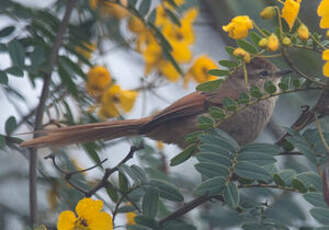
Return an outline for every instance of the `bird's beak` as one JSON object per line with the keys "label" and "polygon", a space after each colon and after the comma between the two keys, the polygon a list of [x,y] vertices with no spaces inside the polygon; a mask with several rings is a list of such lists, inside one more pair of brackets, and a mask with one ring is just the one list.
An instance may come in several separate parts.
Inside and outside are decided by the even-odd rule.
{"label": "bird's beak", "polygon": [[275,75],[280,76],[282,76],[292,73],[293,71],[289,69],[284,69],[286,70],[282,70],[275,72]]}

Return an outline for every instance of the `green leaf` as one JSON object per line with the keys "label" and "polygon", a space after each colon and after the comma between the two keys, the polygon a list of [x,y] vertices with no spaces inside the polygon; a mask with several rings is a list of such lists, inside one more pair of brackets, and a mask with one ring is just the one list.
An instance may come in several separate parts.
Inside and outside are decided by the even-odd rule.
{"label": "green leaf", "polygon": [[203,131],[196,131],[191,133],[190,133],[185,136],[184,139],[187,143],[191,143],[196,142],[199,138],[200,135],[203,134]]}
{"label": "green leaf", "polygon": [[280,89],[284,91],[289,89],[289,86],[286,82],[280,81],[278,85]]}
{"label": "green leaf", "polygon": [[201,175],[211,178],[220,176],[224,177],[228,176],[229,172],[228,168],[223,165],[215,163],[204,162],[202,163],[197,163],[195,166],[196,170],[201,173]]}
{"label": "green leaf", "polygon": [[167,8],[165,8],[165,10],[171,21],[175,24],[180,27],[181,25],[180,19],[179,19],[177,15]]}
{"label": "green leaf", "polygon": [[118,193],[117,192],[113,185],[111,183],[107,183],[105,189],[106,187],[106,191],[111,200],[116,203],[119,199]]}
{"label": "green leaf", "polygon": [[13,75],[19,77],[23,77],[24,75],[24,73],[21,68],[20,68],[16,66],[11,66],[13,67],[8,68],[5,70],[8,74]]}
{"label": "green leaf", "polygon": [[276,161],[276,159],[271,155],[265,153],[259,152],[246,151],[246,152],[242,150],[239,155],[237,159],[239,160],[237,161],[246,161],[254,163],[260,166],[262,166],[275,163]]}
{"label": "green leaf", "polygon": [[197,149],[197,145],[196,144],[192,144],[188,146],[183,150],[183,151],[174,157],[170,160],[170,166],[176,166],[184,162],[190,158],[196,150]]}
{"label": "green leaf", "polygon": [[316,154],[311,148],[310,144],[307,142],[305,138],[297,134],[298,135],[286,137],[287,142],[288,141],[296,147],[300,152],[304,154],[304,155],[309,161],[315,165],[317,165]]}
{"label": "green leaf", "polygon": [[0,149],[3,149],[4,148],[6,143],[5,136],[1,135],[0,136]]}
{"label": "green leaf", "polygon": [[235,61],[225,60],[220,60],[219,63],[221,65],[228,68],[233,68],[238,66],[238,63],[234,62]]}
{"label": "green leaf", "polygon": [[272,155],[276,155],[280,153],[281,153],[281,149],[279,146],[271,144],[263,143],[251,143],[253,144],[248,144],[244,146],[241,150],[241,152],[257,152]]}
{"label": "green leaf", "polygon": [[127,230],[150,230],[150,228],[139,225],[128,225],[127,228]]}
{"label": "green leaf", "polygon": [[231,159],[219,154],[209,153],[200,153],[196,155],[196,158],[201,162],[206,162],[219,164],[224,166],[228,168],[229,167],[233,164],[232,163]]}
{"label": "green leaf", "polygon": [[69,93],[70,93],[76,97],[78,97],[78,91],[77,87],[75,83],[72,79],[73,75],[71,71],[66,65],[62,65],[62,63],[58,63],[58,73],[62,82],[65,87],[67,87]]}
{"label": "green leaf", "polygon": [[274,174],[273,177],[273,181],[274,181],[276,185],[283,186],[284,188],[285,184],[285,183],[278,174]]}
{"label": "green leaf", "polygon": [[41,64],[45,63],[46,58],[46,54],[45,49],[41,46],[36,46],[30,56],[31,62],[31,67],[36,70],[37,69],[39,68]]}
{"label": "green leaf", "polygon": [[235,48],[230,46],[226,46],[225,49],[227,53],[231,56],[234,56],[233,53],[235,49]]}
{"label": "green leaf", "polygon": [[212,118],[205,116],[200,116],[198,121],[199,121],[198,127],[201,129],[209,129],[214,127],[214,120]]}
{"label": "green leaf", "polygon": [[224,109],[228,110],[229,111],[235,111],[237,109],[237,105],[236,101],[229,97],[225,97],[222,101],[222,102]]}
{"label": "green leaf", "polygon": [[13,65],[17,66],[21,68],[24,68],[25,58],[25,52],[24,48],[19,41],[15,39],[15,40],[10,41],[8,45],[8,51],[12,61]]}
{"label": "green leaf", "polygon": [[204,194],[213,195],[218,194],[222,192],[225,186],[225,178],[220,176],[206,180],[196,187],[196,193],[200,195],[206,195]]}
{"label": "green leaf", "polygon": [[251,31],[250,33],[249,31],[249,36],[255,45],[258,46],[258,44],[262,37],[257,33],[253,31]]}
{"label": "green leaf", "polygon": [[286,170],[281,170],[278,175],[283,181],[284,181],[285,185],[289,185],[289,186],[291,185],[292,181],[295,177],[296,176],[296,172],[294,170],[290,169],[284,169]]}
{"label": "green leaf", "polygon": [[145,16],[148,12],[151,6],[151,0],[143,0],[140,5],[139,7],[139,11],[142,16]]}
{"label": "green leaf", "polygon": [[159,192],[160,197],[164,198],[165,199],[173,201],[181,202],[185,199],[184,198],[176,187],[164,181],[155,179],[153,179],[150,181],[150,185],[154,187],[153,188],[157,189]]}
{"label": "green leaf", "polygon": [[142,183],[143,183],[147,182],[147,178],[145,173],[143,169],[140,167],[136,165],[132,165],[130,168],[131,172],[136,176],[134,177],[139,179],[138,180]]}
{"label": "green leaf", "polygon": [[129,188],[129,183],[127,178],[120,170],[119,173],[119,186],[121,191],[123,192],[127,192]]}
{"label": "green leaf", "polygon": [[208,73],[209,75],[218,76],[228,76],[230,72],[227,70],[215,69],[211,69],[213,70],[209,70]]}
{"label": "green leaf", "polygon": [[253,98],[254,97],[258,99],[261,98],[263,94],[261,93],[260,89],[256,86],[251,86],[250,89],[250,94]]}
{"label": "green leaf", "polygon": [[17,126],[16,119],[14,116],[10,116],[7,120],[5,124],[5,130],[7,135],[10,136],[14,130],[15,130]]}
{"label": "green leaf", "polygon": [[301,183],[301,181],[297,179],[293,179],[292,182],[292,186],[293,188],[298,190],[298,191],[302,193],[306,193],[307,191],[307,189],[304,185],[302,181]]}
{"label": "green leaf", "polygon": [[314,208],[310,210],[311,215],[318,221],[323,224],[329,224],[329,209],[327,208]]}
{"label": "green leaf", "polygon": [[9,26],[7,27],[6,27],[0,30],[0,38],[8,36],[13,32],[14,32],[15,28],[14,26]]}
{"label": "green leaf", "polygon": [[65,56],[61,56],[60,55],[59,60],[64,67],[68,69],[69,69],[70,72],[73,72],[77,74],[83,78],[85,79],[86,77],[85,73],[81,69],[79,64],[75,63],[69,58]]}
{"label": "green leaf", "polygon": [[248,104],[250,100],[250,98],[248,94],[244,92],[240,93],[238,100],[238,103],[241,104]]}
{"label": "green leaf", "polygon": [[157,17],[156,13],[156,9],[153,9],[149,15],[147,19],[148,23],[153,24],[154,24],[156,20],[156,15]]}
{"label": "green leaf", "polygon": [[[99,148],[95,142],[89,142],[91,143],[82,144],[84,150],[87,152],[89,157],[97,164],[102,161],[100,159],[97,152],[99,149]],[[100,168],[104,168],[103,167],[100,163],[99,166]]]}
{"label": "green leaf", "polygon": [[148,188],[145,193],[143,199],[142,207],[143,213],[144,215],[152,218],[156,217],[157,211],[158,209],[159,193],[158,191],[152,188]]}
{"label": "green leaf", "polygon": [[226,115],[225,116],[225,111],[222,109],[216,106],[211,106],[208,110],[208,112],[212,117],[213,118],[216,120],[218,119],[221,120],[219,119],[224,119]]}
{"label": "green leaf", "polygon": [[0,84],[7,85],[8,85],[8,78],[6,72],[2,71],[0,71]]}
{"label": "green leaf", "polygon": [[292,83],[295,88],[300,88],[302,84],[301,80],[299,79],[294,79],[293,78]]}
{"label": "green leaf", "polygon": [[266,83],[265,81],[264,87],[265,91],[269,94],[272,94],[276,92],[277,90],[277,89],[275,85],[272,81],[267,81]]}
{"label": "green leaf", "polygon": [[177,229],[182,230],[196,230],[198,229],[194,226],[190,224],[188,224],[180,220],[169,220],[171,221],[166,221],[161,229],[162,230],[173,230]]}
{"label": "green leaf", "polygon": [[322,182],[321,177],[317,174],[311,171],[307,172],[304,172],[297,175],[296,176],[297,179],[301,181],[302,181],[306,188],[314,187],[317,191],[322,191]]}
{"label": "green leaf", "polygon": [[196,88],[196,90],[204,92],[212,92],[216,90],[220,87],[223,82],[223,80],[221,79],[217,79],[219,80],[214,80],[199,84]]}
{"label": "green leaf", "polygon": [[250,179],[258,180],[267,182],[271,180],[272,176],[264,169],[257,165],[253,163],[244,161],[241,161],[237,163],[235,167],[235,173],[239,176],[243,178]]}
{"label": "green leaf", "polygon": [[136,208],[134,206],[130,205],[124,205],[126,206],[122,206],[118,209],[118,213],[125,213],[132,212],[136,211]]}
{"label": "green leaf", "polygon": [[158,223],[152,218],[147,216],[141,215],[135,217],[135,222],[138,224],[149,227],[152,229],[158,229]]}
{"label": "green leaf", "polygon": [[328,207],[323,197],[323,194],[319,192],[309,192],[304,194],[303,195],[304,199],[314,206],[318,207],[327,208],[329,208]]}
{"label": "green leaf", "polygon": [[134,8],[135,8],[135,6],[137,2],[137,0],[128,0],[128,6]]}
{"label": "green leaf", "polygon": [[257,54],[258,52],[257,48],[249,42],[245,40],[238,40],[236,41],[238,46],[250,53],[253,54]]}
{"label": "green leaf", "polygon": [[224,189],[224,199],[226,203],[227,204],[232,208],[234,209],[238,207],[240,202],[240,198],[238,189],[235,183],[229,182]]}

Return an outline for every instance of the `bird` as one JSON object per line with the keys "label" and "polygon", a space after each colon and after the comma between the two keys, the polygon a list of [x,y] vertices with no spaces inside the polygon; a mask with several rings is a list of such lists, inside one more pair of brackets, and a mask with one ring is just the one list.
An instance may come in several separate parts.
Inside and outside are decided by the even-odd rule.
{"label": "bird", "polygon": [[[187,146],[184,137],[188,134],[200,130],[198,124],[200,116],[209,116],[208,109],[212,106],[223,107],[223,99],[229,97],[236,100],[242,92],[248,92],[250,86],[264,87],[265,82],[269,80],[277,84],[282,76],[291,72],[290,70],[281,70],[266,58],[256,57],[246,64],[246,68],[248,75],[248,84],[245,83],[243,69],[239,68],[226,79],[218,89],[212,92],[207,92],[197,91],[183,97],[157,113],[150,116],[138,119],[117,120],[86,124],[59,128],[40,130],[39,132],[45,135],[29,140],[25,141],[20,145],[23,147],[34,147],[36,148],[52,146],[62,146],[81,143],[90,142],[98,140],[110,140],[122,137],[145,136],[155,140],[170,144],[175,144],[182,148]],[[218,127],[226,132],[236,140],[240,145],[244,145],[253,142],[268,123],[272,115],[277,100],[276,96],[265,100],[261,100],[255,104],[251,105],[220,123]]]}

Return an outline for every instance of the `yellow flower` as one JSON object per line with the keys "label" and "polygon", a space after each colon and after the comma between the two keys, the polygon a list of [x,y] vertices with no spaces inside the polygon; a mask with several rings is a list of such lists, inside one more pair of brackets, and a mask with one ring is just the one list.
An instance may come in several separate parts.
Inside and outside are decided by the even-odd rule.
{"label": "yellow flower", "polygon": [[96,44],[93,43],[83,42],[82,46],[79,46],[75,47],[75,51],[83,56],[87,59],[90,59],[91,57],[92,52],[94,52],[96,48]]}
{"label": "yellow flower", "polygon": [[135,33],[141,33],[146,31],[146,28],[144,24],[139,18],[135,16],[131,16],[128,20],[128,29],[131,31]]}
{"label": "yellow flower", "polygon": [[290,30],[291,30],[294,24],[296,19],[299,12],[301,0],[286,0],[284,4],[284,6],[282,10],[282,19],[283,17],[289,26]]}
{"label": "yellow flower", "polygon": [[260,16],[262,17],[260,18],[266,19],[270,19],[275,16],[275,14],[276,12],[274,7],[270,6],[265,8],[261,11]]}
{"label": "yellow flower", "polygon": [[162,49],[155,39],[153,39],[147,44],[146,48],[142,52],[144,58],[145,64],[145,75],[147,75],[154,69],[158,68],[159,65],[163,57],[162,56]]}
{"label": "yellow flower", "polygon": [[109,72],[105,67],[101,66],[96,66],[92,68],[91,68],[88,73],[87,76],[87,82],[86,87],[88,92],[91,96],[96,97],[100,96],[103,92],[109,85],[111,82],[111,76]]}
{"label": "yellow flower", "polygon": [[163,150],[164,146],[163,142],[161,141],[157,141],[156,145],[159,151],[160,149],[160,151]]}
{"label": "yellow flower", "polygon": [[130,90],[122,90],[120,86],[118,85],[114,85],[109,88],[103,94],[101,98],[101,108],[99,112],[99,114],[102,118],[106,118],[117,117],[120,113],[121,111],[125,112],[129,112],[133,108],[138,92]]}
{"label": "yellow flower", "polygon": [[298,36],[302,41],[306,41],[308,40],[310,35],[309,32],[308,27],[303,24],[301,24],[298,29],[297,32]]}
{"label": "yellow flower", "polygon": [[324,76],[329,77],[329,49],[328,49],[324,51],[323,50],[322,56],[322,58],[325,62],[326,60],[326,62],[323,67],[323,72]]}
{"label": "yellow flower", "polygon": [[127,211],[126,216],[127,225],[136,225],[135,219],[136,215],[136,213],[132,212],[128,212]]}
{"label": "yellow flower", "polygon": [[236,18],[235,16],[229,24],[222,27],[225,32],[228,32],[228,36],[234,39],[239,39],[246,38],[248,35],[248,31],[251,29],[253,29],[253,23],[249,16],[237,16]]}
{"label": "yellow flower", "polygon": [[170,20],[168,14],[167,14],[165,6],[160,4],[156,8],[156,14],[155,25],[159,26],[159,27],[168,23],[170,23]]}
{"label": "yellow flower", "polygon": [[248,63],[250,62],[251,58],[249,53],[243,49],[241,48],[237,48],[233,51],[233,55],[238,57],[242,57],[245,62]]}
{"label": "yellow flower", "polygon": [[320,23],[320,27],[324,29],[325,28],[329,28],[329,0],[322,0],[318,7],[317,12],[318,15],[322,17]]}
{"label": "yellow flower", "polygon": [[277,36],[273,33],[268,37],[268,39],[267,48],[271,51],[276,51],[279,47],[279,40]]}
{"label": "yellow flower", "polygon": [[268,39],[267,38],[263,38],[258,42],[258,46],[262,48],[263,48],[267,47],[268,41]]}
{"label": "yellow flower", "polygon": [[163,58],[159,64],[159,70],[160,74],[166,77],[169,81],[174,82],[178,81],[179,79],[180,74],[179,73],[170,61],[164,59]]}
{"label": "yellow flower", "polygon": [[286,46],[290,46],[291,44],[291,39],[288,37],[284,37],[282,40],[282,44]]}
{"label": "yellow flower", "polygon": [[74,212],[70,211],[64,211],[59,215],[57,225],[58,230],[113,230],[112,220],[111,216],[107,213],[101,211],[104,203],[100,200],[94,200],[90,198],[84,198],[79,201],[75,209],[77,217]]}
{"label": "yellow flower", "polygon": [[[94,10],[99,8],[101,13],[103,14],[107,14],[114,17],[118,19],[121,19],[127,16],[129,13],[125,8],[117,4],[111,2],[107,0],[89,0],[90,7]],[[129,5],[127,0],[120,0],[121,1],[119,2],[125,6]]]}
{"label": "yellow flower", "polygon": [[216,77],[208,74],[209,70],[218,68],[218,67],[214,61],[207,56],[206,55],[202,55],[198,57],[197,58],[187,72],[186,76],[184,76],[184,86],[186,87],[189,81],[193,78],[197,83],[201,83],[217,79]]}

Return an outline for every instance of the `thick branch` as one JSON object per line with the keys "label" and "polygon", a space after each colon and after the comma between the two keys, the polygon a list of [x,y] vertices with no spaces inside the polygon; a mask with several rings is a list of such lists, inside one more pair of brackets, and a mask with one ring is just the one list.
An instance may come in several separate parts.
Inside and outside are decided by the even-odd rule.
{"label": "thick branch", "polygon": [[[63,40],[63,36],[69,23],[69,19],[73,10],[75,3],[76,5],[76,0],[67,0],[66,9],[64,16],[58,30],[55,41],[54,45],[52,48],[49,59],[49,68],[44,79],[44,82],[37,110],[36,111],[36,117],[34,127],[34,131],[35,131],[41,128],[45,106],[45,103],[48,97],[49,92],[49,88],[52,72],[56,64],[57,60],[58,52]],[[30,225],[32,230],[37,221],[37,190],[36,186],[37,174],[37,149],[30,149],[30,158],[29,175],[30,209]],[[34,133],[34,137],[38,137],[38,133]]]}

